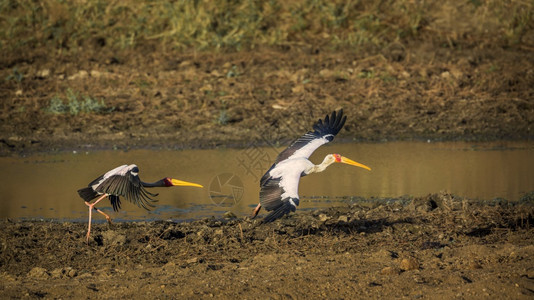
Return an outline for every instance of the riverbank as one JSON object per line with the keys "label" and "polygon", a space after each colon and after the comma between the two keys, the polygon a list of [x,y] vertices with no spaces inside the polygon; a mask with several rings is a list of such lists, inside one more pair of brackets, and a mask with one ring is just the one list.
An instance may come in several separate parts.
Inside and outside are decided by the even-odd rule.
{"label": "riverbank", "polygon": [[95,225],[90,244],[85,244],[86,224],[48,221],[2,221],[0,235],[2,246],[0,273],[3,296],[11,298],[135,298],[149,296],[156,299],[170,297],[193,298],[337,298],[475,298],[530,299],[534,294],[533,205],[526,202],[512,206],[505,203],[486,205],[467,202],[445,192],[416,199],[406,206],[398,204],[379,204],[368,207],[357,206],[337,207],[311,212],[300,212],[270,224],[263,224],[247,218],[207,219],[183,223],[164,221]]}
{"label": "riverbank", "polygon": [[[259,50],[254,52],[162,56],[155,53],[141,57],[133,54],[114,59],[111,53],[97,58],[91,55],[83,60],[83,64],[72,62],[59,65],[45,61],[24,66],[26,75],[24,83],[4,82],[0,127],[0,155],[67,150],[158,148],[203,148],[245,146],[252,144],[286,143],[310,129],[313,122],[336,109],[343,108],[348,118],[345,126],[338,136],[338,140],[365,141],[405,140],[472,140],[531,139],[534,120],[534,105],[531,100],[534,63],[531,53],[516,49],[477,49],[457,50],[434,48],[424,45],[402,49],[403,60],[391,59],[393,49],[385,49],[376,55],[366,56],[353,52],[311,54],[300,51]],[[2,76],[6,77],[10,71],[3,69]]]}

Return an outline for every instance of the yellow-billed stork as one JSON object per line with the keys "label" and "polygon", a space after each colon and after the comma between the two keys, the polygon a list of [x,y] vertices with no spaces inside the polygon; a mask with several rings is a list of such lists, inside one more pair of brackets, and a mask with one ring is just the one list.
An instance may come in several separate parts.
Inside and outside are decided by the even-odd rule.
{"label": "yellow-billed stork", "polygon": [[324,121],[320,119],[313,126],[313,131],[308,132],[296,140],[287,148],[278,155],[275,162],[260,180],[260,202],[254,210],[253,214],[253,218],[257,216],[262,207],[271,212],[263,219],[263,222],[271,222],[295,210],[299,202],[298,188],[300,177],[310,174],[324,171],[327,167],[334,163],[343,163],[371,170],[368,166],[362,164],[337,154],[328,154],[320,165],[315,165],[311,162],[308,159],[313,152],[322,145],[332,141],[337,133],[341,130],[345,123],[346,119],[341,109],[339,112],[333,112],[325,117]]}
{"label": "yellow-billed stork", "polygon": [[[121,196],[133,203],[148,210],[148,206],[155,207],[152,203],[158,201],[152,198],[158,195],[148,192],[145,188],[159,187],[188,186],[198,187],[202,188],[203,186],[199,184],[183,181],[167,177],[152,183],[147,183],[140,180],[139,173],[139,169],[136,164],[124,165],[115,168],[100,176],[94,180],[86,187],[78,190],[78,193],[85,203],[89,208],[89,215],[88,230],[85,241],[89,241],[91,227],[92,209],[94,209],[106,217],[107,221],[111,224],[111,218],[106,214],[94,206],[104,198],[108,197],[114,210],[117,211],[121,208],[121,203],[120,198]],[[95,198],[99,198],[92,203],[89,202]]]}

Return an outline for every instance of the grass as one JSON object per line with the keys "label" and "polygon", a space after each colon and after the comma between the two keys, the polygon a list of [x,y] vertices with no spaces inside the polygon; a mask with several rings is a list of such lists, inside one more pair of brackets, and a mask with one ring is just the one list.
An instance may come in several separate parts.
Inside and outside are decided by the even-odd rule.
{"label": "grass", "polygon": [[105,104],[103,99],[100,100],[86,96],[81,97],[75,92],[70,89],[68,89],[66,93],[66,102],[57,95],[53,97],[50,101],[49,106],[45,110],[46,112],[56,114],[63,114],[68,113],[72,115],[77,115],[82,112],[85,113],[106,113],[110,112],[114,110],[114,108],[108,108]]}
{"label": "grass", "polygon": [[[454,35],[461,39],[461,34],[437,31],[427,26],[436,17],[429,12],[441,9],[431,1],[395,0],[374,1],[370,0],[307,0],[285,1],[278,0],[262,1],[257,0],[169,1],[150,1],[144,0],[118,1],[0,0],[0,47],[12,52],[27,48],[45,47],[56,49],[61,52],[80,51],[89,47],[109,47],[115,50],[130,49],[150,44],[162,49],[191,49],[209,51],[251,49],[260,46],[285,46],[303,43],[327,45],[332,48],[368,46],[381,47],[395,41],[418,37],[428,31],[431,35],[440,37],[444,40]],[[495,39],[505,44],[516,44],[526,32],[532,28],[534,7],[532,1],[514,0],[502,1],[490,0],[465,1],[480,25],[472,31],[484,35],[485,20],[495,24],[495,30],[485,37]],[[454,6],[458,3],[451,0],[448,5]]]}
{"label": "grass", "polygon": [[15,67],[12,72],[12,73],[5,77],[5,81],[10,81],[12,80],[19,84],[21,83],[24,78],[24,74],[20,73],[17,67]]}

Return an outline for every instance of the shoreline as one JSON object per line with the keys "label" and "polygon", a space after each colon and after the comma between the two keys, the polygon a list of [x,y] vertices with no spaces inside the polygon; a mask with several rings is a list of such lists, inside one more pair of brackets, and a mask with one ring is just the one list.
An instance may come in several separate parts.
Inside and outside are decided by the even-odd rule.
{"label": "shoreline", "polygon": [[[0,237],[3,247],[0,263],[1,284],[6,297],[77,298],[81,297],[122,298],[149,295],[156,298],[177,297],[263,298],[267,295],[276,298],[301,297],[363,297],[368,298],[397,297],[430,299],[436,297],[490,297],[524,299],[532,297],[534,254],[534,209],[534,205],[464,205],[449,194],[440,193],[424,197],[405,206],[382,204],[371,207],[336,207],[294,214],[268,224],[244,218],[218,220],[211,218],[181,223],[160,221],[108,224],[94,224],[90,245],[85,244],[86,224],[16,221],[0,221]],[[432,199],[443,200],[437,207],[430,204]],[[55,249],[47,255],[43,249]]]}

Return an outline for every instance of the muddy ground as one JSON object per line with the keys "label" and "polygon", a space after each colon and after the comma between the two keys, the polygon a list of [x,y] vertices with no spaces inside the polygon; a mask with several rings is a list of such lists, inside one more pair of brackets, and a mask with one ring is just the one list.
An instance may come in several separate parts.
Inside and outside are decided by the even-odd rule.
{"label": "muddy ground", "polygon": [[[346,125],[336,140],[378,141],[393,140],[474,140],[531,139],[533,135],[534,109],[534,56],[529,48],[475,47],[456,47],[414,42],[413,46],[394,43],[383,49],[330,51],[309,46],[298,46],[231,53],[172,53],[149,48],[134,52],[85,51],[76,56],[45,53],[44,49],[0,58],[0,99],[0,154],[5,155],[58,150],[116,148],[183,148],[233,146],[286,142],[308,130],[313,122],[335,109],[343,108],[348,117]],[[98,107],[88,105],[102,102],[104,106]]]}
{"label": "muddy ground", "polygon": [[419,299],[532,299],[534,292],[534,205],[526,203],[511,206],[505,202],[484,205],[443,192],[416,199],[404,206],[398,203],[365,206],[353,205],[291,215],[268,225],[247,218],[207,219],[186,223],[177,223],[165,221],[95,225],[89,245],[85,244],[86,224],[45,221],[27,221],[5,220],[0,223],[1,230],[0,283],[3,298],[151,298],[156,299],[173,298],[317,299],[400,298]]}

